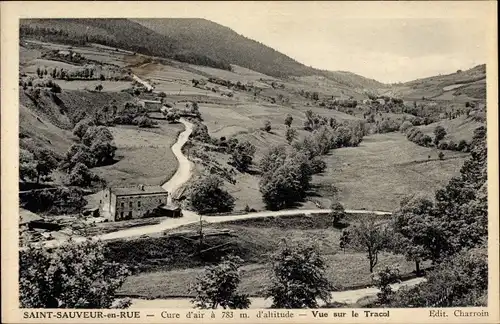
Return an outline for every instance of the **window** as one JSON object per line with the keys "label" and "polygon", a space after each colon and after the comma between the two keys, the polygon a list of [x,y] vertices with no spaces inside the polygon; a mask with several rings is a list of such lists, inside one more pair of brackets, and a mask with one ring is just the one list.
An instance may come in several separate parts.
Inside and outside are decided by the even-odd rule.
{"label": "window", "polygon": [[120,214],[120,219],[123,219],[124,215],[124,214],[123,210]]}
{"label": "window", "polygon": [[128,216],[129,219],[133,218],[132,217],[132,211],[129,211]]}
{"label": "window", "polygon": [[131,200],[129,203],[129,207],[132,208],[133,204],[133,203]]}
{"label": "window", "polygon": [[124,208],[124,202],[122,202],[121,205],[122,208]]}
{"label": "window", "polygon": [[138,206],[140,209],[141,205],[141,201],[138,201]]}
{"label": "window", "polygon": [[159,203],[162,203],[162,199],[159,199]]}

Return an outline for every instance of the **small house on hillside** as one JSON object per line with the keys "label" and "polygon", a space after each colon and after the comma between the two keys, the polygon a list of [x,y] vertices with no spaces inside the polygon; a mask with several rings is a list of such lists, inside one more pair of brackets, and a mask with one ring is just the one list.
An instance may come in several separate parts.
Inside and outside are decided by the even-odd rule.
{"label": "small house on hillside", "polygon": [[161,101],[153,100],[141,100],[141,104],[145,109],[148,112],[160,112],[161,109],[163,105]]}

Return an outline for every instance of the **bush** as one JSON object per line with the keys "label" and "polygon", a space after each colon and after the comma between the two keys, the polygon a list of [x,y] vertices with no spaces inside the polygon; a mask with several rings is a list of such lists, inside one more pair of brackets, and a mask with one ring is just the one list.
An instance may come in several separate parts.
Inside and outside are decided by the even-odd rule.
{"label": "bush", "polygon": [[156,122],[147,116],[139,116],[141,117],[136,117],[133,121],[134,124],[141,128],[151,128],[157,124]]}
{"label": "bush", "polygon": [[104,254],[105,250],[102,242],[90,241],[76,244],[72,241],[50,251],[44,248],[37,248],[29,247],[19,252],[19,299],[22,308],[112,308],[115,293],[121,286],[130,272],[124,265],[108,261]]}
{"label": "bush", "polygon": [[268,119],[267,121],[265,121],[263,129],[264,130],[267,132],[270,132],[272,128],[271,123]]}
{"label": "bush", "polygon": [[70,214],[79,212],[88,202],[84,199],[84,194],[82,190],[78,188],[59,187],[54,189],[44,189],[31,191],[20,196],[20,205],[24,208],[33,212],[38,213],[59,214],[66,213]]}
{"label": "bush", "polygon": [[315,174],[323,173],[327,166],[323,159],[316,157],[310,161],[310,165],[312,173]]}

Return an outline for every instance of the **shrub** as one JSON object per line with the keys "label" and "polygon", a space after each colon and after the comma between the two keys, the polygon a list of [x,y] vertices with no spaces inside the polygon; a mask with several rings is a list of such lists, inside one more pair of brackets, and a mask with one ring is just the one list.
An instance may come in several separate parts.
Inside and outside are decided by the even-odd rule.
{"label": "shrub", "polygon": [[29,247],[19,252],[19,299],[22,308],[111,308],[115,298],[115,293],[121,286],[130,272],[124,265],[108,261],[104,255],[105,249],[103,243],[94,241],[87,241],[77,244],[70,242],[58,247],[51,251],[44,248],[37,248]]}
{"label": "shrub", "polygon": [[267,132],[270,132],[272,128],[271,123],[268,119],[267,121],[265,121],[263,129],[264,130]]}

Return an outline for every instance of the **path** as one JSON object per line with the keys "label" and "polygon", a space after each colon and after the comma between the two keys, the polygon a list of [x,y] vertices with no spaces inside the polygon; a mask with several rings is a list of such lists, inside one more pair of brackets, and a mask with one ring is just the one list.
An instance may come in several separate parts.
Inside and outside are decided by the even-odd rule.
{"label": "path", "polygon": [[148,91],[153,90],[154,87],[152,85],[138,77],[137,75],[133,74],[132,76],[133,80],[138,82],[142,84]]}
{"label": "path", "polygon": [[[151,300],[139,299],[132,299],[132,304],[130,308],[161,308],[165,309],[176,308],[193,308],[189,298],[173,298],[169,299],[155,299]],[[349,304],[356,303],[360,298],[375,296],[380,290],[374,287],[365,288],[352,290],[333,292],[331,294],[332,302],[337,302]],[[262,309],[271,307],[271,300],[267,299],[267,300],[262,297],[250,297],[251,302],[250,309]],[[404,286],[410,287],[425,281],[425,278],[415,278],[400,283],[391,285],[394,291]]]}
{"label": "path", "polygon": [[171,149],[178,161],[178,168],[176,172],[172,178],[161,186],[169,193],[169,202],[171,202],[171,197],[173,193],[189,180],[191,176],[192,164],[190,160],[182,153],[182,148],[188,140],[191,133],[193,129],[193,124],[182,118],[181,117],[180,122],[184,124],[185,129],[179,136],[175,144],[172,145]]}

